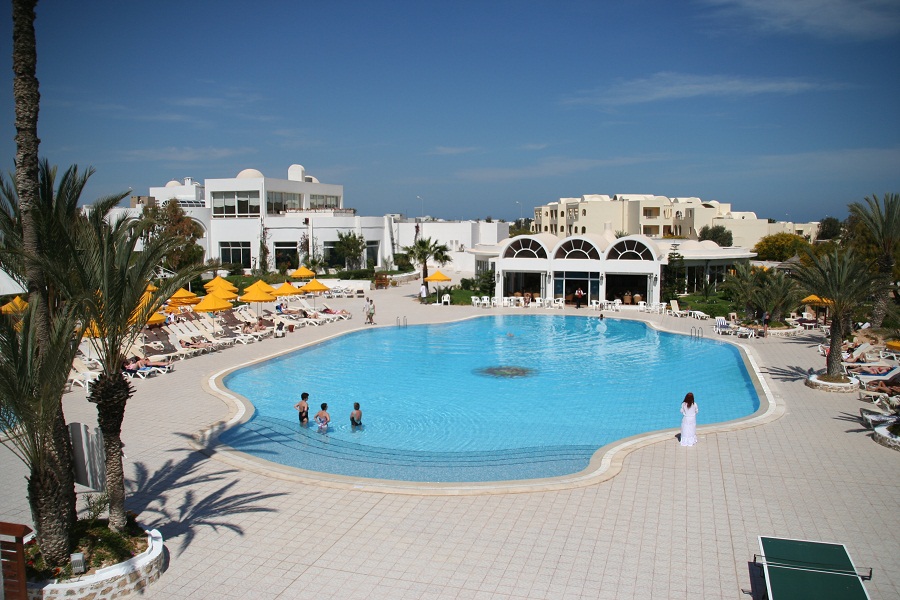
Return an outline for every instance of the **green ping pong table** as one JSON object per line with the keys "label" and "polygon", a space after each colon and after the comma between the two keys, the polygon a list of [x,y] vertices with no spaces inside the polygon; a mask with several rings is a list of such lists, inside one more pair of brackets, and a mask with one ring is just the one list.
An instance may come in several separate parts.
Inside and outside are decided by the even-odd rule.
{"label": "green ping pong table", "polygon": [[766,583],[767,596],[769,600],[800,600],[810,598],[821,600],[837,599],[846,600],[867,600],[869,597],[862,580],[872,578],[871,568],[866,575],[858,573],[845,547],[841,544],[759,536],[761,554],[755,557],[755,562],[761,566]]}

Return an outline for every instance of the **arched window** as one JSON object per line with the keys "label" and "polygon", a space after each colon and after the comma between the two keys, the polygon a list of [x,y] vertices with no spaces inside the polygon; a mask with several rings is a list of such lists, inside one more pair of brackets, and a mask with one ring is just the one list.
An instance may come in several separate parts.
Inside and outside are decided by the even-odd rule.
{"label": "arched window", "polygon": [[504,258],[547,258],[547,254],[545,248],[537,241],[530,238],[516,238],[507,248],[504,254]]}
{"label": "arched window", "polygon": [[586,209],[582,209],[582,216],[586,216]]}
{"label": "arched window", "polygon": [[641,260],[654,261],[654,256],[650,249],[640,241],[631,239],[633,240],[622,240],[615,244],[609,251],[608,256],[608,260]]}
{"label": "arched window", "polygon": [[586,227],[584,226],[582,226],[581,231],[582,234],[585,234],[586,232]]}
{"label": "arched window", "polygon": [[578,239],[573,239],[563,243],[556,251],[555,258],[572,259],[592,259],[599,260],[601,257],[599,252],[595,246],[586,240]]}

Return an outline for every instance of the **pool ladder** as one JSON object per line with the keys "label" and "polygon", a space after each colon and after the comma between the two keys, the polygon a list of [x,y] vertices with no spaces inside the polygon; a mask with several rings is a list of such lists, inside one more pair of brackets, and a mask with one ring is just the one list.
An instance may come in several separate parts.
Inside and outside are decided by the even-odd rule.
{"label": "pool ladder", "polygon": [[396,326],[406,328],[407,326],[407,317],[405,316],[402,317],[402,322],[400,316],[398,316],[396,320]]}
{"label": "pool ladder", "polygon": [[704,331],[702,326],[692,326],[690,332],[690,337],[693,339],[700,339],[704,338]]}

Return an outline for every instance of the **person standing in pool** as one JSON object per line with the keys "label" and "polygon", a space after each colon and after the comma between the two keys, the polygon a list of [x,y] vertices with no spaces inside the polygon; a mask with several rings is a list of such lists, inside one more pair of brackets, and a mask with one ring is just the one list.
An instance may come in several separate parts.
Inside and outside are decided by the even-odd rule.
{"label": "person standing in pool", "polygon": [[327,403],[321,403],[321,409],[315,416],[315,420],[318,425],[318,430],[321,434],[327,432],[328,426],[330,422],[330,416],[327,410]]}
{"label": "person standing in pool", "polygon": [[350,414],[350,418],[351,430],[362,426],[362,413],[360,409],[360,404],[357,402],[353,404],[354,410]]}
{"label": "person standing in pool", "polygon": [[308,413],[309,409],[308,402],[309,394],[305,392],[301,394],[301,400],[293,406],[298,412],[299,421],[302,427],[308,425]]}
{"label": "person standing in pool", "polygon": [[696,416],[699,411],[697,404],[695,403],[693,393],[687,393],[681,406],[680,412],[683,416],[681,427],[680,446],[692,446],[697,443],[696,428]]}

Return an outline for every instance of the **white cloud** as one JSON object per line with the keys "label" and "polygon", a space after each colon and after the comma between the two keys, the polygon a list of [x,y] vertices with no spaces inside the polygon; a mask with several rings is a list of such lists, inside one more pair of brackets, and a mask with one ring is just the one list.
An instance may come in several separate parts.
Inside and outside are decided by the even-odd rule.
{"label": "white cloud", "polygon": [[144,149],[135,149],[124,152],[124,156],[127,160],[140,161],[161,161],[194,162],[208,160],[217,160],[230,157],[253,154],[256,150],[248,147],[230,148],[220,148],[166,147],[168,148]]}
{"label": "white cloud", "polygon": [[515,167],[477,168],[464,170],[457,172],[457,178],[461,180],[479,182],[502,181],[554,177],[601,168],[614,167],[664,160],[663,156],[643,156],[639,157],[622,157],[603,159],[556,157],[549,157],[534,164],[530,165]]}
{"label": "white cloud", "polygon": [[438,146],[427,153],[431,155],[440,155],[444,156],[466,154],[476,152],[480,149],[476,147],[458,147]]}
{"label": "white cloud", "polygon": [[669,72],[660,72],[649,77],[618,82],[604,88],[579,93],[563,99],[562,103],[566,105],[585,105],[614,106],[707,96],[728,97],[737,97],[764,94],[776,94],[785,95],[824,90],[844,89],[846,85],[818,83],[796,78],[752,78],[736,76],[714,75],[697,75]]}
{"label": "white cloud", "polygon": [[800,32],[828,38],[845,36],[860,39],[871,39],[888,37],[900,34],[900,4],[895,0],[701,0],[706,4],[716,7],[720,16],[727,18],[742,18],[749,17],[754,24],[763,31],[782,33]]}

